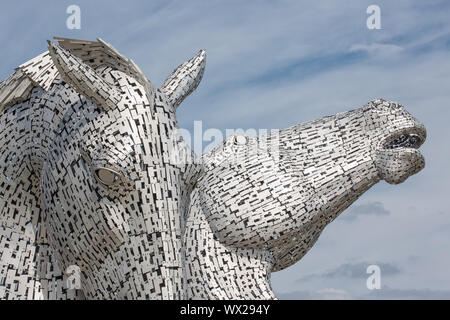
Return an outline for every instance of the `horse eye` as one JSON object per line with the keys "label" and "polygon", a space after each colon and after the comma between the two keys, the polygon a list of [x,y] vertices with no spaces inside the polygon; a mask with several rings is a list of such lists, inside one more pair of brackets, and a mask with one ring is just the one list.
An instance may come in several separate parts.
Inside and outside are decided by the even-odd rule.
{"label": "horse eye", "polygon": [[94,173],[97,180],[101,183],[107,186],[109,186],[115,183],[119,178],[120,174],[116,172],[113,170],[106,168],[99,168],[94,170]]}

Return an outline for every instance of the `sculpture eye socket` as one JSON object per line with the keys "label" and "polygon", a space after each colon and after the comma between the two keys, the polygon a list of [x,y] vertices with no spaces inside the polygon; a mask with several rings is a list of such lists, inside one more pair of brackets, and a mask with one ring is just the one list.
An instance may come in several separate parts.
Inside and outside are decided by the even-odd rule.
{"label": "sculpture eye socket", "polygon": [[95,178],[101,183],[106,186],[110,186],[114,184],[119,180],[120,174],[117,172],[111,169],[107,168],[96,168],[94,171]]}

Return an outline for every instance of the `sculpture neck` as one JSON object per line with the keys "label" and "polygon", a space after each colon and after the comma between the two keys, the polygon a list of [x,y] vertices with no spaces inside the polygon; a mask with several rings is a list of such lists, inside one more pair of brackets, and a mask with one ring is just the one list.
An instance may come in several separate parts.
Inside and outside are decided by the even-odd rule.
{"label": "sculpture neck", "polygon": [[220,243],[215,237],[198,202],[198,193],[194,190],[192,198],[190,215],[186,222],[186,229],[183,237],[185,252],[185,273],[184,277],[185,299],[270,299],[276,299],[270,284],[270,276],[272,269],[273,261],[271,253],[267,250],[261,249],[242,249],[230,247]]}

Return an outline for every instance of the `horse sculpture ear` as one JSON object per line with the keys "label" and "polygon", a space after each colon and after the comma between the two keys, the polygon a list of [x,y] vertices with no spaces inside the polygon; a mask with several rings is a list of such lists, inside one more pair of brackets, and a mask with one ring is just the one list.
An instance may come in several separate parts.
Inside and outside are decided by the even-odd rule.
{"label": "horse sculpture ear", "polygon": [[193,92],[198,86],[203,76],[206,63],[206,50],[200,50],[198,54],[174,70],[172,74],[167,78],[161,88],[175,108],[177,108],[185,98]]}
{"label": "horse sculpture ear", "polygon": [[117,106],[121,99],[121,95],[118,89],[113,85],[104,80],[94,69],[82,62],[83,61],[62,48],[58,45],[48,41],[49,45],[48,49],[53,62],[61,76],[75,91],[84,96],[96,104],[106,109],[113,108]]}

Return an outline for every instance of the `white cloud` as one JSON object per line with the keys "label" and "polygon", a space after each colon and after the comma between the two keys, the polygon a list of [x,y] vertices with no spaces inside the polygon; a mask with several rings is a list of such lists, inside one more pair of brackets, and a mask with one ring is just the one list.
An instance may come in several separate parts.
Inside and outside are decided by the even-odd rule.
{"label": "white cloud", "polygon": [[351,295],[346,291],[341,289],[330,288],[326,288],[326,289],[317,290],[316,295],[318,299],[329,300],[347,300],[352,299]]}
{"label": "white cloud", "polygon": [[354,298],[346,291],[341,289],[329,288],[323,288],[325,289],[320,289],[316,291],[296,291],[285,293],[279,293],[278,296],[283,300],[351,300]]}
{"label": "white cloud", "polygon": [[374,55],[378,57],[390,57],[393,55],[399,54],[403,49],[401,46],[390,44],[372,43],[368,45],[366,44],[354,44],[350,47],[349,51],[352,52],[364,51],[372,55]]}

